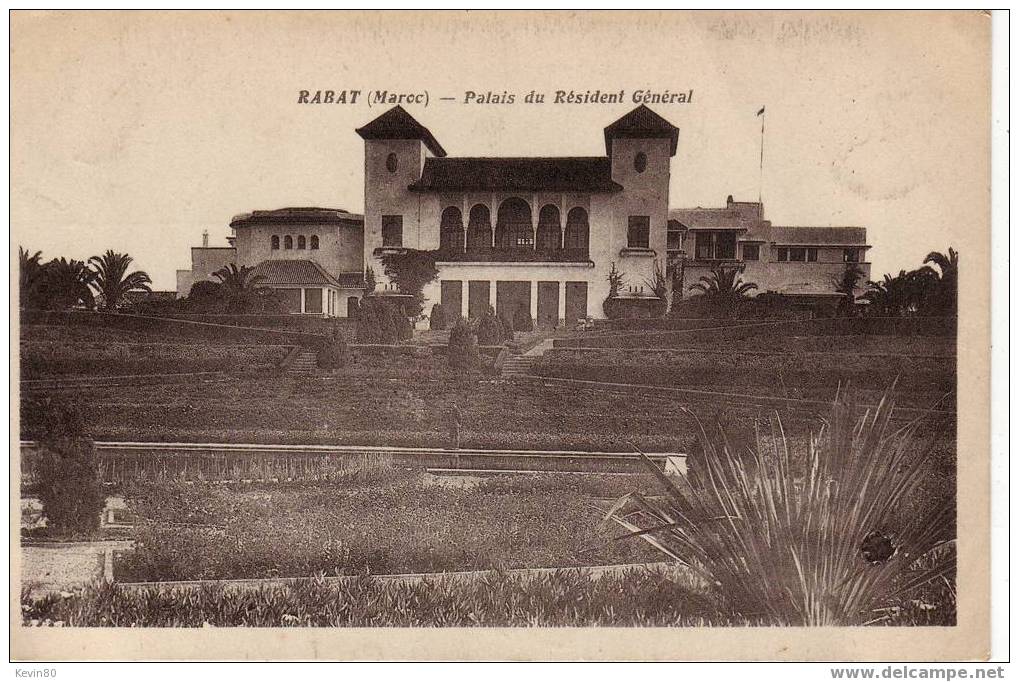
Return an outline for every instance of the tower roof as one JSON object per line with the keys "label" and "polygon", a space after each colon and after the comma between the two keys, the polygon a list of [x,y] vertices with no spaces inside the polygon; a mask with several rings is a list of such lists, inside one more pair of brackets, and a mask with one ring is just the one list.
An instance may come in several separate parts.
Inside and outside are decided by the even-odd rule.
{"label": "tower roof", "polygon": [[438,157],[446,157],[446,152],[427,128],[422,125],[398,104],[356,131],[364,140],[411,139],[422,141],[433,154]]}
{"label": "tower roof", "polygon": [[660,138],[669,139],[671,143],[670,154],[675,155],[677,148],[679,129],[670,123],[645,105],[640,105],[604,129],[604,133],[607,153],[611,154],[611,140],[615,138]]}

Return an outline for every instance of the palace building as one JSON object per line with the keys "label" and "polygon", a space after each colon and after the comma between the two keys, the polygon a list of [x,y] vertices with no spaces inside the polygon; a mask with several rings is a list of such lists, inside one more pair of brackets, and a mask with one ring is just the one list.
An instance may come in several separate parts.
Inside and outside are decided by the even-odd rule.
{"label": "palace building", "polygon": [[605,155],[589,157],[451,157],[430,131],[398,105],[355,131],[364,141],[364,216],[337,209],[295,208],[253,212],[233,218],[231,246],[192,248],[192,270],[178,272],[178,294],[184,296],[194,281],[207,278],[226,261],[255,267],[264,284],[283,291],[291,313],[346,317],[349,301],[364,294],[363,273],[371,267],[380,293],[393,291],[382,266],[383,255],[412,249],[433,252],[440,276],[425,288],[426,313],[435,302],[466,317],[476,317],[490,306],[503,315],[525,309],[540,326],[572,325],[582,319],[604,317],[602,303],[609,294],[609,272],[614,268],[626,278],[620,299],[657,299],[649,284],[659,271],[667,277],[666,297],[676,297],[719,263],[743,267],[743,279],[758,284],[758,292],[773,291],[813,302],[836,296],[833,283],[851,263],[869,278],[864,227],[779,227],[766,220],[761,203],[728,200],[723,208],[670,209],[671,162],[678,149],[679,129],[644,105],[638,107],[604,128]]}

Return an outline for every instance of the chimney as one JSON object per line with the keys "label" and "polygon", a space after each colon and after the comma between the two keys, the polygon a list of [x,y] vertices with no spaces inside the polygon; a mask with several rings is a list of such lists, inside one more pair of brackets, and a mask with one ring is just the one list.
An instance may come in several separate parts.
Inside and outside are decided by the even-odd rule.
{"label": "chimney", "polygon": [[208,247],[209,237],[208,230],[206,229],[207,230],[203,230],[202,237],[202,246],[204,247]]}

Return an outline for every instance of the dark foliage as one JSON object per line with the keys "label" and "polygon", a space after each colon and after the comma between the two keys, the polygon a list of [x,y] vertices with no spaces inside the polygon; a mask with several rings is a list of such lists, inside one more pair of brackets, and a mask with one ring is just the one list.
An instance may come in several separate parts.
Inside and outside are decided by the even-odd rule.
{"label": "dark foliage", "polygon": [[35,463],[36,475],[36,491],[42,503],[49,531],[59,533],[88,533],[97,530],[105,500],[100,481],[94,447],[81,414],[73,405],[56,397],[25,395],[21,403],[22,435],[37,440],[38,446]]}
{"label": "dark foliage", "polygon": [[432,308],[429,318],[429,328],[432,330],[444,330],[447,328],[448,324],[446,317],[446,312],[441,303],[435,303]]}
{"label": "dark foliage", "polygon": [[342,333],[334,329],[331,335],[321,343],[317,350],[316,356],[317,366],[323,369],[338,369],[346,365],[349,361],[349,347]]}
{"label": "dark foliage", "polygon": [[423,292],[424,286],[436,279],[438,275],[436,264],[437,252],[405,249],[398,252],[383,254],[381,258],[385,274],[397,287],[400,293],[412,295],[412,301],[407,307],[406,313],[413,318],[418,318],[423,314],[424,300]]}
{"label": "dark foliage", "polygon": [[364,299],[360,307],[357,320],[356,339],[358,343],[379,344],[393,344],[403,340],[409,340],[413,335],[413,326],[404,311],[401,305],[386,300],[382,297],[372,296]]}
{"label": "dark foliage", "polygon": [[450,331],[447,353],[447,360],[450,367],[455,370],[470,370],[478,367],[481,361],[478,346],[478,339],[473,324],[459,317]]}
{"label": "dark foliage", "polygon": [[529,332],[533,331],[534,327],[534,321],[529,312],[522,304],[515,309],[513,317],[513,324],[512,328],[514,331]]}

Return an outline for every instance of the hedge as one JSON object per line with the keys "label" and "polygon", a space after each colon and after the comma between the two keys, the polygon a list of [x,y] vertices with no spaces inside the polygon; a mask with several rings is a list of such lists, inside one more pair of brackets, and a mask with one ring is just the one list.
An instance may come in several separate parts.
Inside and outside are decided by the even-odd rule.
{"label": "hedge", "polygon": [[74,342],[52,342],[32,341],[21,343],[21,376],[26,379],[67,375],[103,375],[177,374],[190,372],[231,371],[272,368],[279,364],[288,351],[288,345],[220,345],[143,343],[101,344]]}
{"label": "hedge", "polygon": [[908,317],[862,318],[832,318],[797,321],[784,321],[735,324],[720,324],[714,327],[703,327],[695,326],[682,330],[635,333],[582,334],[563,339],[555,339],[553,343],[556,348],[579,347],[604,348],[651,347],[676,347],[691,341],[717,341],[749,339],[771,336],[819,336],[866,335],[927,336],[956,336],[957,320],[953,317]]}
{"label": "hedge", "polygon": [[21,311],[21,324],[76,325],[159,334],[169,337],[177,336],[194,337],[218,341],[229,339],[239,343],[250,343],[316,346],[324,335],[298,331],[217,324],[172,318],[83,311]]}

